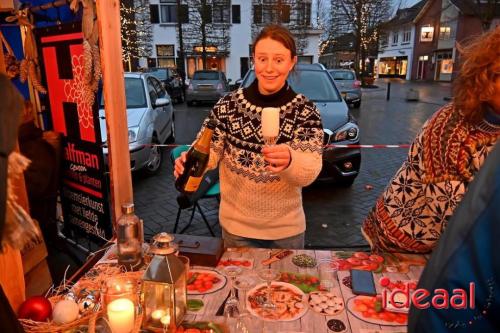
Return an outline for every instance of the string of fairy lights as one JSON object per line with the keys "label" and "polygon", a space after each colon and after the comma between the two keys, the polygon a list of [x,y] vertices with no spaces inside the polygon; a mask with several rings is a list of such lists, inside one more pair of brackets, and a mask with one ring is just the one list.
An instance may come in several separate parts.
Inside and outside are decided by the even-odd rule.
{"label": "string of fairy lights", "polygon": [[152,54],[152,26],[150,21],[149,6],[149,1],[146,0],[132,1],[132,6],[128,6],[125,2],[121,1],[120,14],[122,38],[122,53],[124,59],[136,59],[148,57]]}

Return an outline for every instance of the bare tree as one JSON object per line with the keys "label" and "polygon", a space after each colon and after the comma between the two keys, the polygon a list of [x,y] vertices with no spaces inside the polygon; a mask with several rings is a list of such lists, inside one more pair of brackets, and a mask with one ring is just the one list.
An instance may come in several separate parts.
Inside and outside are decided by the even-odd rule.
{"label": "bare tree", "polygon": [[297,52],[299,55],[303,54],[307,46],[308,30],[313,27],[313,22],[316,21],[316,17],[311,17],[312,13],[312,2],[293,0],[252,0],[252,15],[253,19],[252,30],[252,39],[254,39],[264,26],[271,23],[277,23],[286,27],[291,31],[296,40]]}
{"label": "bare tree", "polygon": [[182,25],[182,35],[186,54],[194,53],[195,47],[200,47],[202,58],[203,68],[206,69],[208,49],[210,47],[215,47],[218,53],[229,54],[230,46],[229,28],[230,26],[230,0],[187,0],[184,2],[188,5],[189,11],[189,22]]}
{"label": "bare tree", "polygon": [[146,58],[150,56],[152,52],[152,43],[153,39],[152,26],[150,23],[150,17],[149,0],[121,0],[120,7],[121,31],[123,59],[128,62],[129,72],[133,68],[137,59],[142,58]]}
{"label": "bare tree", "polygon": [[330,19],[328,27],[328,39],[334,39],[351,31],[355,37],[354,47],[355,55],[355,69],[362,74],[365,70],[365,59],[369,49],[378,44],[378,27],[380,23],[388,19],[391,14],[391,0],[331,0]]}

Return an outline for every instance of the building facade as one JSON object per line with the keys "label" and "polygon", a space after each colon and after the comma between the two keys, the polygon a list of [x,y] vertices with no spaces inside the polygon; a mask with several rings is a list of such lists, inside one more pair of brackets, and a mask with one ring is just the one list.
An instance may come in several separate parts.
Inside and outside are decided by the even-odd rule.
{"label": "building facade", "polygon": [[299,62],[318,62],[318,47],[321,31],[315,27],[313,1],[283,0],[181,0],[181,17],[177,17],[177,0],[150,0],[151,21],[153,25],[153,52],[147,63],[147,67],[176,67],[179,61],[179,35],[178,20],[182,21],[182,36],[185,59],[185,65],[187,77],[192,77],[194,71],[203,69],[202,49],[204,43],[207,56],[205,68],[224,71],[227,78],[233,82],[243,77],[251,66],[251,44],[254,37],[268,23],[279,23],[289,28],[296,37]]}
{"label": "building facade", "polygon": [[[499,24],[500,10],[500,4],[496,3],[493,8],[487,6],[486,2],[482,1],[478,3],[468,0],[428,0],[414,20],[415,27],[417,35],[414,46],[413,68],[411,78],[417,80],[451,81],[457,76],[460,66],[460,55],[457,48],[469,39],[479,35],[487,30],[495,28]],[[488,21],[484,20],[489,17]]]}
{"label": "building facade", "polygon": [[426,1],[422,1],[409,8],[400,9],[392,19],[384,24],[381,30],[381,35],[379,41],[379,52],[377,58],[377,77],[396,77],[406,79],[411,79],[413,56],[413,48],[415,40],[415,27],[413,21]]}

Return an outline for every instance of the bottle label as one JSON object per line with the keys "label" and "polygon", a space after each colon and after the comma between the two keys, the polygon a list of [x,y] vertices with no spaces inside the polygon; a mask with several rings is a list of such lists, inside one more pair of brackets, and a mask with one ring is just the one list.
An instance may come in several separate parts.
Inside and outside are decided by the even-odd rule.
{"label": "bottle label", "polygon": [[202,180],[202,177],[196,177],[190,176],[185,185],[184,190],[187,192],[195,192],[198,188]]}

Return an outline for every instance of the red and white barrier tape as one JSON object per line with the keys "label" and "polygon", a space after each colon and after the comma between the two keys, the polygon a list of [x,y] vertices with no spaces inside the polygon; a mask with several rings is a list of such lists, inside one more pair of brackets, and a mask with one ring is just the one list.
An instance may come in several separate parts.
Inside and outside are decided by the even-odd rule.
{"label": "red and white barrier tape", "polygon": [[355,144],[348,145],[331,144],[323,146],[328,148],[332,147],[333,148],[408,148],[412,145],[409,144],[391,145],[380,145],[382,144],[374,145],[353,145]]}
{"label": "red and white barrier tape", "polygon": [[[325,148],[349,148],[353,149],[358,148],[404,148],[410,148],[410,144],[388,145],[376,144],[378,145],[368,145],[350,144],[346,145],[334,144],[324,145]],[[158,144],[150,145],[152,144],[148,144],[143,146],[148,146],[169,147],[174,147],[181,146],[181,144]]]}

